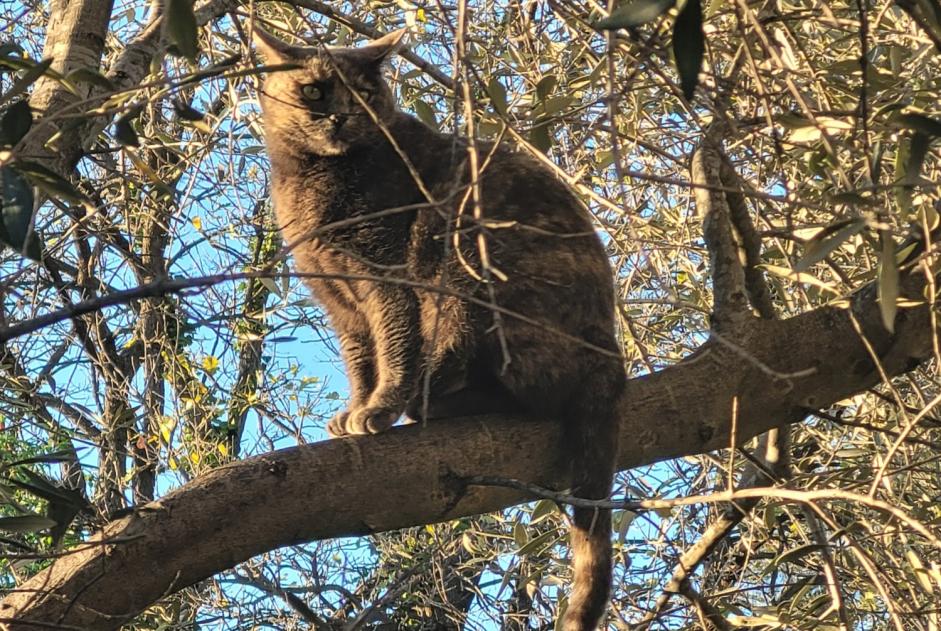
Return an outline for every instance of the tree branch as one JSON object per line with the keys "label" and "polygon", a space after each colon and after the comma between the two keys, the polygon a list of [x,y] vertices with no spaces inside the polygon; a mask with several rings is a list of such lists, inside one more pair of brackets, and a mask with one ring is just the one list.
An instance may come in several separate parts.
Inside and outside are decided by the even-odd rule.
{"label": "tree branch", "polygon": [[[9,631],[37,630],[53,623],[91,629],[114,629],[157,599],[265,551],[311,540],[372,533],[497,510],[527,499],[509,489],[468,486],[463,481],[474,474],[514,478],[560,489],[566,484],[556,456],[562,436],[557,422],[500,417],[476,417],[398,428],[380,435],[340,439],[277,451],[218,468],[128,516],[115,521],[72,554],[61,558],[0,603],[0,619]],[[622,438],[619,469],[729,446],[731,398],[739,397],[737,440],[741,443],[771,428],[773,418],[782,424],[802,420],[808,409],[821,408],[879,383],[879,375],[846,310],[828,306],[784,321],[749,319],[736,339],[751,360],[712,339],[680,364],[630,381],[621,404]],[[910,370],[931,354],[930,316],[927,307],[900,310],[894,336],[883,329],[873,286],[856,293],[851,307],[864,335],[891,376]],[[916,296],[922,281],[910,274],[902,282],[905,295]],[[805,375],[783,380],[778,374]]]}
{"label": "tree branch", "polygon": [[733,234],[730,208],[720,175],[723,157],[717,147],[722,136],[713,127],[692,157],[691,178],[695,186],[695,200],[703,221],[703,234],[710,256],[714,301],[712,325],[717,331],[736,332],[751,317],[745,287],[745,275],[738,245]]}

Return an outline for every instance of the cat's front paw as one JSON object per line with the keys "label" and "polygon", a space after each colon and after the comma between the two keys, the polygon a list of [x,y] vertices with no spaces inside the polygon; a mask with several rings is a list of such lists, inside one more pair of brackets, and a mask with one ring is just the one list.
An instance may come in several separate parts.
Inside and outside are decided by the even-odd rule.
{"label": "cat's front paw", "polygon": [[341,412],[335,415],[327,424],[327,432],[332,437],[339,437],[360,434],[374,434],[387,430],[401,417],[401,412],[385,407],[364,407]]}
{"label": "cat's front paw", "polygon": [[351,432],[346,429],[350,411],[343,411],[334,415],[328,422],[326,428],[328,435],[332,438],[342,437],[350,434]]}

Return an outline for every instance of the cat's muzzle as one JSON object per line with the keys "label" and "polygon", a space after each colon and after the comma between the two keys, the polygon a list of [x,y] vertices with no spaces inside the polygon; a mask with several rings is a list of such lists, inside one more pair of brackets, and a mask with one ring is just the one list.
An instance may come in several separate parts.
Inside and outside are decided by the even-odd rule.
{"label": "cat's muzzle", "polygon": [[339,131],[344,125],[349,118],[348,114],[335,113],[331,113],[325,118],[331,123],[334,132]]}

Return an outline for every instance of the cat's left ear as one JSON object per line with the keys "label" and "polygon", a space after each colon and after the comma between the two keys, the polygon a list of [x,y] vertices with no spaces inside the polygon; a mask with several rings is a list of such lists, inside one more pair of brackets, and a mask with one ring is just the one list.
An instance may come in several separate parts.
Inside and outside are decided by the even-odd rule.
{"label": "cat's left ear", "polygon": [[366,45],[356,49],[358,55],[365,60],[375,63],[380,63],[387,60],[404,46],[407,33],[407,28],[402,28],[373,41]]}
{"label": "cat's left ear", "polygon": [[253,29],[253,39],[257,50],[266,63],[271,64],[288,63],[309,57],[316,53],[315,48],[295,46],[287,43],[267,31],[256,23]]}

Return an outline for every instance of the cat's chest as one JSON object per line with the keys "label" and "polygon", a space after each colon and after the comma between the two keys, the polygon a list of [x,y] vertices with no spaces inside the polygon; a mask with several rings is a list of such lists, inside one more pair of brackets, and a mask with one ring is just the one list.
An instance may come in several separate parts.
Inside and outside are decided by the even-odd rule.
{"label": "cat's chest", "polygon": [[354,173],[316,173],[308,176],[274,177],[272,192],[275,214],[286,245],[291,249],[300,266],[325,272],[350,273],[404,263],[413,212],[387,212],[397,204],[402,205],[403,200],[397,192],[384,195],[384,188],[364,181]]}

